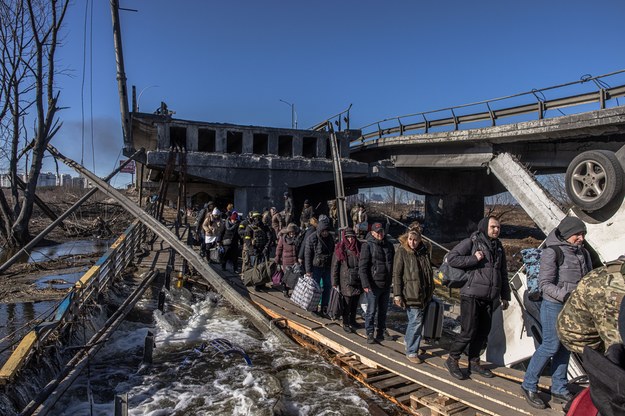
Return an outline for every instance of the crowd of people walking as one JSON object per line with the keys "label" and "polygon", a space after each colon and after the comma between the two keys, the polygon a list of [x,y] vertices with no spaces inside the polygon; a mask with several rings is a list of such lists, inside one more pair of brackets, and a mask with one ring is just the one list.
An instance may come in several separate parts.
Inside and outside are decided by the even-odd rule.
{"label": "crowd of people walking", "polygon": [[[230,203],[223,212],[209,201],[198,214],[195,229],[202,255],[221,264],[224,271],[230,263],[234,273],[241,273],[261,262],[271,261],[284,272],[284,278],[279,287],[287,298],[297,281],[289,278],[301,275],[311,278],[323,288],[317,315],[326,316],[331,290],[336,289],[341,293],[343,331],[353,332],[363,327],[357,323],[358,307],[363,309],[366,342],[371,344],[391,340],[387,327],[387,313],[390,302],[405,311],[407,323],[404,339],[406,359],[415,364],[423,363],[424,357],[419,353],[424,324],[435,288],[431,246],[423,237],[421,224],[413,222],[399,238],[396,249],[382,222],[370,223],[364,204],[356,204],[351,211],[352,226],[338,230],[336,204],[330,205],[329,215],[317,214],[309,200],[305,200],[299,216],[294,215],[292,197],[285,191],[283,210],[271,207],[242,216]],[[615,280],[597,279],[581,285],[590,276],[618,275],[617,282],[622,282],[625,257],[609,268],[593,272],[591,256],[584,246],[586,227],[584,222],[574,217],[565,217],[547,237],[540,260],[539,286],[542,297],[539,309],[542,334],[536,353],[531,357],[521,387],[522,393],[529,405],[543,410],[547,405],[538,391],[538,380],[547,366],[552,378],[551,399],[563,403],[572,402],[573,396],[567,385],[567,367],[571,351],[581,353],[584,347],[603,351],[616,344],[621,345],[625,324],[625,284],[617,285],[618,300],[603,297],[593,306],[580,293],[598,297],[608,290],[600,285],[587,289],[595,283]],[[493,372],[479,361],[486,346],[496,308],[507,309],[511,296],[505,250],[500,240],[501,224],[498,218],[488,215],[478,223],[477,230],[453,247],[447,256],[449,266],[465,271],[467,281],[460,289],[460,333],[451,344],[445,365],[452,377],[462,381],[472,374],[487,378],[495,377]],[[468,357],[468,374],[459,366],[462,353]],[[615,316],[607,317],[600,311],[606,301]],[[605,329],[596,331],[595,321]]]}

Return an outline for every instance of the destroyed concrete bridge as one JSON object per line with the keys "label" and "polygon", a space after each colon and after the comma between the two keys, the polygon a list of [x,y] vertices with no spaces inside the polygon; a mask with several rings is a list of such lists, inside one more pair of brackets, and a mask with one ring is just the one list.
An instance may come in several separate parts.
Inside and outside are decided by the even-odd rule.
{"label": "destroyed concrete bridge", "polygon": [[[615,153],[625,144],[625,106],[618,105],[618,97],[625,96],[625,85],[596,92],[492,111],[488,101],[488,111],[458,115],[459,109],[449,109],[452,116],[433,119],[420,112],[423,121],[408,123],[401,117],[376,122],[360,130],[347,129],[336,133],[346,195],[357,193],[358,188],[390,185],[424,195],[426,199],[426,223],[436,239],[465,235],[467,225],[483,217],[484,197],[507,191],[499,179],[490,173],[489,162],[498,154],[507,153],[515,156],[520,163],[537,173],[563,173],[580,152],[590,152],[590,159],[602,152]],[[270,206],[283,207],[283,192],[290,191],[294,198],[296,213],[305,198],[318,202],[334,199],[333,168],[330,146],[330,133],[324,130],[302,130],[191,121],[175,119],[166,111],[160,114],[132,113],[132,136],[125,149],[146,148],[144,162],[147,169],[138,175],[146,186],[161,179],[164,171],[174,173],[174,181],[186,180],[186,201],[197,204],[212,199],[221,205],[231,201],[240,212]],[[601,108],[574,114],[545,118],[546,111],[558,111],[562,108],[593,104]],[[499,119],[520,116],[530,120],[497,126]],[[391,121],[398,126],[384,127]],[[617,105],[608,107],[610,100]]]}

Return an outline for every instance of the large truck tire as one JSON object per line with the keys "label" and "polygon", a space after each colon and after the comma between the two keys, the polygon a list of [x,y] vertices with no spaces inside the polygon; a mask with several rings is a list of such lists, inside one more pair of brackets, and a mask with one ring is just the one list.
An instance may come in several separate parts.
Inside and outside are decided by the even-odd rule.
{"label": "large truck tire", "polygon": [[584,152],[575,157],[569,165],[566,173],[565,182],[567,194],[573,203],[583,210],[592,212],[600,209],[608,204],[621,193],[625,174],[621,165],[613,152],[605,150],[594,150]]}

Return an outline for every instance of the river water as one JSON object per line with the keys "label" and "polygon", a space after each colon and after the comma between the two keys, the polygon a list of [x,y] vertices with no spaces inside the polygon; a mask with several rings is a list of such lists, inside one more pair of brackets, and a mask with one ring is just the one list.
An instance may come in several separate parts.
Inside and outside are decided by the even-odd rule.
{"label": "river water", "polygon": [[[127,393],[130,415],[315,415],[365,415],[378,412],[380,407],[388,414],[402,414],[397,408],[381,400],[367,389],[350,380],[343,373],[316,354],[295,345],[284,347],[272,334],[262,334],[242,315],[237,312],[218,296],[211,293],[192,296],[184,289],[169,292],[165,314],[157,310],[150,315],[145,311],[154,309],[153,301],[142,302],[107,343],[56,406],[52,415],[114,415],[114,395]],[[240,347],[249,355],[253,365],[249,367],[239,354],[224,355],[209,347],[202,353],[192,351],[201,344],[217,338],[223,338]],[[149,329],[155,333],[155,347],[152,366],[140,370],[145,336]]]}

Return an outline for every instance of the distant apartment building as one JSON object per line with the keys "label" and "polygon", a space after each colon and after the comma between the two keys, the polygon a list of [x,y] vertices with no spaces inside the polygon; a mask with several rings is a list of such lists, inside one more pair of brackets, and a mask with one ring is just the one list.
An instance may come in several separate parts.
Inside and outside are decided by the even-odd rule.
{"label": "distant apartment building", "polygon": [[50,172],[46,172],[44,173],[40,173],[37,182],[37,187],[56,187],[57,185],[57,175],[54,173]]}
{"label": "distant apartment building", "polygon": [[67,187],[71,187],[72,185],[72,178],[70,174],[62,174],[57,177],[57,186]]}
{"label": "distant apartment building", "polygon": [[0,174],[0,187],[3,188],[8,188],[11,186],[11,182],[10,177],[8,174]]}
{"label": "distant apartment building", "polygon": [[[62,174],[57,176],[54,172],[46,172],[44,173],[40,173],[37,182],[37,187],[67,187],[86,188],[86,178],[82,177],[73,177],[68,174]],[[0,188],[11,188],[11,181],[9,173],[2,173],[0,176]],[[20,175],[21,179],[26,182],[27,180],[26,175]]]}

